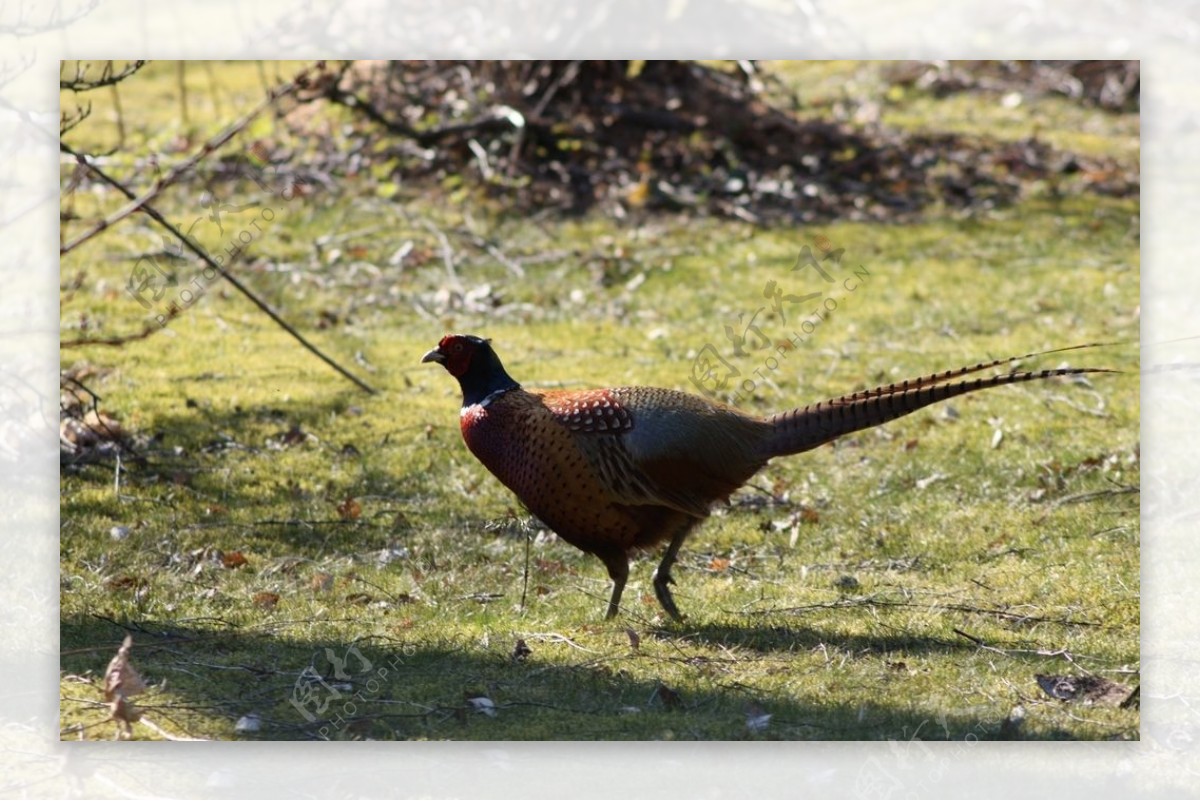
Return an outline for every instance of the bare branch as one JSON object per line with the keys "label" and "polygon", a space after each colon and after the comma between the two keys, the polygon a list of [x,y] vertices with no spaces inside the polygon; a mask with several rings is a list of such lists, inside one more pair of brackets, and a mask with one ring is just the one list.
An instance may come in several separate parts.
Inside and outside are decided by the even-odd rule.
{"label": "bare branch", "polygon": [[60,111],[60,137],[70,131],[91,115],[92,107],[90,100],[83,106],[76,106],[75,112]]}
{"label": "bare branch", "polygon": [[79,163],[87,166],[96,176],[135,202],[130,205],[135,205],[175,236],[179,241],[219,274],[276,323],[308,350],[335,370],[369,394],[376,393],[373,388],[326,355],[283,319],[264,301],[238,279],[216,262],[203,248],[151,206],[147,205],[145,197],[138,199],[131,190],[115,179],[111,177],[83,155],[78,153],[61,141],[60,150],[75,158]]}
{"label": "bare branch", "polygon": [[413,140],[422,147],[428,147],[448,138],[487,132],[507,132],[518,128],[514,123],[510,114],[498,110],[469,122],[453,124],[428,130],[420,131],[400,121],[392,119],[383,114],[373,103],[348,91],[340,89],[337,82],[330,82],[326,97],[332,102],[363,113],[367,118],[383,127],[390,132]]}
{"label": "bare branch", "polygon": [[76,73],[73,78],[64,80],[60,78],[60,89],[78,92],[84,92],[107,86],[112,86],[134,74],[147,64],[148,60],[136,60],[128,63],[121,70],[114,70],[113,61],[108,61],[102,69],[99,77],[92,79],[86,77],[88,66],[87,62],[79,62],[76,67]]}
{"label": "bare branch", "polygon": [[18,10],[17,20],[13,23],[0,25],[0,33],[18,37],[32,36],[53,30],[66,28],[92,12],[99,4],[99,0],[86,0],[80,7],[64,15],[60,3],[51,4],[51,13],[45,20],[33,21],[26,19],[24,13],[24,3]]}
{"label": "bare branch", "polygon": [[60,348],[69,348],[85,346],[100,345],[118,347],[134,341],[145,339],[165,327],[150,324],[146,324],[140,333],[108,337],[82,337],[60,342]]}
{"label": "bare branch", "polygon": [[[323,69],[323,62],[318,62],[301,71],[294,79],[273,90],[253,109],[234,123],[205,142],[196,153],[179,163],[155,182],[152,188],[138,197],[126,192],[131,202],[110,216],[99,221],[84,233],[60,247],[60,256],[64,255],[126,217],[130,216],[156,197],[162,190],[176,181],[185,173],[191,170],[202,160],[223,146],[246,127],[261,113],[282,98],[309,85],[311,75]],[[81,161],[85,159],[64,144],[59,148]],[[124,187],[116,183],[111,184],[124,191]],[[85,161],[91,168],[96,171],[95,165]]]}

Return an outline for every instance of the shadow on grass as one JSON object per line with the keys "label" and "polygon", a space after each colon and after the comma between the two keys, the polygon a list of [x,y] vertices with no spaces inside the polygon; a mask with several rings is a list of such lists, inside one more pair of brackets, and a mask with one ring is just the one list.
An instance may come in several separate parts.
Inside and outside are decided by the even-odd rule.
{"label": "shadow on grass", "polygon": [[[403,615],[350,605],[342,618],[287,619],[280,609],[263,609],[249,625],[231,624],[214,605],[212,616],[153,620],[69,613],[61,622],[62,672],[93,677],[92,683],[64,684],[64,738],[76,736],[76,726],[98,725],[86,736],[111,737],[100,685],[104,667],[128,631],[134,638],[133,663],[155,690],[134,699],[153,721],[172,732],[219,739],[690,740],[795,739],[989,739],[1001,736],[1002,721],[964,709],[948,710],[921,696],[875,693],[865,672],[841,671],[811,656],[821,645],[855,655],[940,654],[952,660],[975,653],[977,645],[902,632],[849,635],[822,629],[822,613],[767,616],[659,629],[656,636],[670,644],[709,645],[705,655],[649,645],[580,652],[561,642],[530,642],[534,653],[514,660],[515,639],[483,645],[478,634],[445,635],[441,625],[406,627]],[[186,453],[159,464],[131,469],[127,480],[153,488],[174,468],[187,468],[198,494],[180,499],[178,511],[155,519],[153,530],[199,532],[205,545],[250,542],[258,556],[347,554],[386,547],[398,531],[390,518],[339,520],[333,506],[339,497],[295,499],[294,472],[348,460],[358,464],[346,477],[357,492],[379,491],[393,510],[426,497],[431,479],[411,464],[392,474],[370,453],[390,432],[360,427],[341,401],[280,411],[266,406],[220,415],[185,406],[162,419],[163,453],[176,442]],[[117,577],[116,563],[142,556],[155,539],[136,532],[122,547],[64,525],[63,549],[100,552],[107,572]],[[324,439],[271,460],[262,434],[284,435],[292,426],[320,431]],[[62,517],[130,513],[128,503],[63,495]],[[773,689],[752,688],[738,680],[737,661],[769,659],[781,682],[755,675]],[[222,502],[240,513],[239,521],[204,521],[200,496],[219,492]],[[266,509],[296,510],[297,520],[255,520]],[[1074,739],[1066,730],[1041,728],[1032,737]],[[238,447],[203,448],[223,431]],[[238,732],[235,724],[253,714],[262,728]],[[442,429],[433,448],[457,440],[457,432]],[[107,486],[112,472],[100,470],[84,480]],[[225,527],[240,530],[234,540],[206,536]],[[156,570],[176,570],[178,579],[191,586],[186,570],[163,563]],[[757,731],[747,722],[770,714],[769,724]],[[483,522],[469,508],[455,521]],[[312,520],[314,509],[327,509],[328,519]],[[836,683],[843,685],[837,693],[816,691]],[[157,504],[157,491],[138,493]],[[222,483],[214,475],[221,470],[233,477]],[[664,688],[656,676],[681,689]],[[614,623],[617,633],[632,620]]]}
{"label": "shadow on grass", "polygon": [[716,624],[682,625],[680,632],[672,633],[706,645],[728,648],[739,648],[761,653],[771,653],[814,649],[823,645],[836,647],[855,654],[873,654],[882,655],[902,653],[906,654],[972,652],[978,647],[966,641],[956,642],[939,638],[899,633],[892,635],[869,634],[855,635],[834,634],[815,627],[802,624],[782,624],[765,617],[761,621],[746,625]]}
{"label": "shadow on grass", "polygon": [[[377,416],[353,409],[357,396],[347,394],[322,403],[285,403],[215,411],[208,402],[181,394],[173,410],[156,418],[154,427],[142,432],[142,441],[122,458],[120,496],[111,491],[117,466],[111,454],[104,459],[61,460],[64,488],[59,508],[66,533],[68,521],[105,519],[124,525],[143,520],[158,528],[169,517],[172,531],[242,530],[239,546],[312,558],[333,551],[359,552],[386,547],[404,522],[395,512],[429,498],[429,477],[415,468],[399,473],[386,469],[386,460],[413,447],[404,437],[424,436],[424,425],[398,429],[378,425]],[[371,496],[378,501],[359,516],[338,511],[347,498]],[[89,493],[76,492],[80,487],[102,491]]]}
{"label": "shadow on grass", "polygon": [[[134,699],[147,716],[166,730],[220,739],[296,740],[329,739],[578,740],[929,739],[998,738],[1003,722],[942,709],[896,708],[866,700],[851,707],[813,698],[755,692],[734,681],[724,682],[710,660],[697,660],[689,666],[700,676],[716,676],[678,693],[652,680],[632,679],[622,666],[662,658],[623,649],[609,654],[583,654],[536,642],[533,653],[518,662],[505,642],[502,648],[481,647],[478,643],[406,641],[402,636],[375,635],[348,642],[296,636],[303,622],[272,621],[250,628],[232,628],[216,618],[166,624],[108,620],[90,615],[69,618],[62,623],[62,672],[98,676],[126,633],[133,635],[132,662],[154,689]],[[98,683],[69,685],[62,701],[65,738],[74,738],[77,725],[93,726],[90,737],[111,737]],[[785,650],[776,629],[702,628],[704,637]],[[258,717],[259,730],[237,732],[237,723],[249,716]],[[889,645],[855,638],[837,645],[848,648]],[[748,721],[766,713],[771,717],[761,730],[753,730]],[[1071,739],[1068,732],[1041,732],[1046,739]],[[836,670],[826,672],[831,682],[839,681]],[[548,661],[564,655],[575,662]]]}

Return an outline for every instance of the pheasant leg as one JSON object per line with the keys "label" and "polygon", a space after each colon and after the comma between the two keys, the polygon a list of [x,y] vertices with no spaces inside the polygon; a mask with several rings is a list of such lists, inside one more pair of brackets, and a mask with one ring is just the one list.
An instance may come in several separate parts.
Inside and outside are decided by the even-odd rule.
{"label": "pheasant leg", "polygon": [[654,572],[653,583],[655,594],[660,604],[669,616],[677,622],[682,623],[684,618],[678,610],[668,586],[675,583],[671,573],[671,568],[676,561],[677,555],[692,526],[688,525],[679,529],[672,538],[658,567]]}
{"label": "pheasant leg", "polygon": [[603,558],[610,577],[613,582],[613,587],[605,618],[612,619],[618,614],[620,601],[628,576],[628,561],[623,552],[615,552]]}

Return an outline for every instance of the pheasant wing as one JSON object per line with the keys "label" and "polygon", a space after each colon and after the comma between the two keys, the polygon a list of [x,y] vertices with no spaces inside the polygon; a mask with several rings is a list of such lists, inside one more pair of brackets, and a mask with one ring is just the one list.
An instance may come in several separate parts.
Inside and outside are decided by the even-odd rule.
{"label": "pheasant wing", "polygon": [[542,398],[558,423],[576,434],[575,439],[614,502],[635,506],[645,505],[666,506],[696,517],[706,517],[713,502],[725,499],[761,467],[764,461],[747,455],[757,453],[755,437],[763,436],[765,424],[732,410],[677,391],[640,387],[625,387],[585,392],[547,393]]}

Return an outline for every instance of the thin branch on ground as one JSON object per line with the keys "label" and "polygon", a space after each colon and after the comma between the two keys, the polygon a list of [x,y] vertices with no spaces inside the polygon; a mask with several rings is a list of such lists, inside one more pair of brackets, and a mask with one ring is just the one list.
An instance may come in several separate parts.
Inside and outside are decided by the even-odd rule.
{"label": "thin branch on ground", "polygon": [[308,350],[336,371],[369,394],[375,394],[376,390],[325,354],[294,328],[280,317],[271,307],[248,287],[217,263],[201,246],[168,220],[152,206],[148,205],[148,197],[136,198],[132,191],[100,169],[96,164],[64,143],[60,143],[60,149],[88,167],[94,174],[132,200],[132,204],[152,218],[176,237],[179,241],[219,274],[276,323]]}
{"label": "thin branch on ground", "polygon": [[165,326],[158,326],[147,323],[140,332],[135,334],[121,335],[109,337],[82,337],[70,340],[60,341],[60,348],[69,348],[96,345],[118,347],[123,346],[131,342],[142,340],[165,328]]}
{"label": "thin branch on ground", "polygon": [[1140,487],[1134,486],[1121,486],[1113,489],[1109,489],[1092,491],[1075,494],[1057,499],[1050,504],[1050,508],[1056,508],[1064,505],[1089,501],[1105,497],[1138,493],[1140,492]]}
{"label": "thin branch on ground", "polygon": [[898,601],[876,598],[855,598],[786,608],[757,610],[748,614],[759,615],[786,613],[794,614],[824,609],[829,609],[853,607],[881,607],[914,608],[925,610],[933,609],[964,612],[969,614],[988,615],[1018,622],[1047,623],[1069,626],[1101,627],[1103,624],[1097,622],[1067,618],[1050,618],[1041,616],[1021,614],[1002,609],[979,607],[962,604],[929,604]]}
{"label": "thin branch on ground", "polygon": [[1036,648],[1032,649],[1008,648],[991,645],[981,639],[956,628],[951,630],[957,635],[968,640],[984,650],[1006,656],[1021,655],[1030,655],[1044,657],[1060,657],[1087,675],[1095,675],[1076,661],[1076,656],[1064,648],[1054,649],[1044,649]]}
{"label": "thin branch on ground", "polygon": [[170,733],[153,722],[148,717],[143,714],[137,722],[144,725],[163,738],[169,741],[209,741],[209,738],[197,737],[186,735],[175,735]]}

